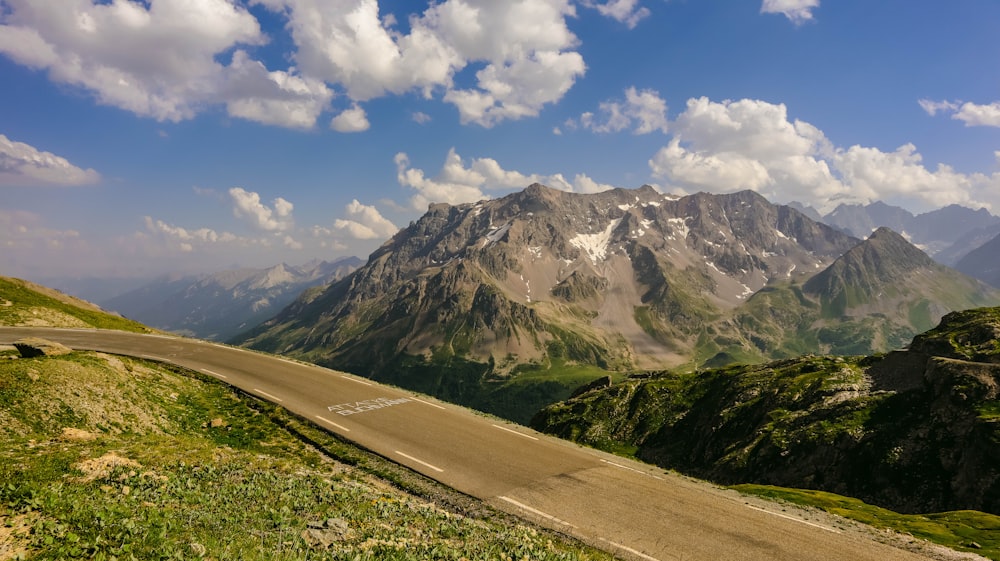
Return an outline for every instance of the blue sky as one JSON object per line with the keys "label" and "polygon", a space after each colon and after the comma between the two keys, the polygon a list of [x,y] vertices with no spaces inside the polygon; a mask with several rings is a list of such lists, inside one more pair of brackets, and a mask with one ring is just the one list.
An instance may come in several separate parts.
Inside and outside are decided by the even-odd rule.
{"label": "blue sky", "polygon": [[520,0],[439,0],[432,2],[357,0],[0,0],[0,274],[40,279],[61,276],[140,276],[366,255],[435,202],[459,203],[502,196],[536,181],[577,193],[650,184],[667,193],[757,191],[775,202],[802,201],[827,212],[840,203],[882,200],[919,213],[953,203],[1000,212],[1000,4],[993,0]]}

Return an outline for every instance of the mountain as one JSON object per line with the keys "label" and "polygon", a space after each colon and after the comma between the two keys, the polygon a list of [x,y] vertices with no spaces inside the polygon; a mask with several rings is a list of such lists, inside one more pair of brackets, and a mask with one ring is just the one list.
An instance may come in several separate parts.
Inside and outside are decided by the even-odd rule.
{"label": "mountain", "polygon": [[971,252],[956,263],[956,269],[966,274],[982,280],[1000,289],[1000,233],[993,239]]}
{"label": "mountain", "polygon": [[146,285],[101,303],[102,306],[149,325],[165,330],[206,339],[225,340],[271,317],[294,300],[307,288],[324,285],[344,277],[362,264],[358,258],[352,257],[333,262],[313,261],[297,267],[281,264],[265,269],[237,269],[199,276],[164,276]]}
{"label": "mountain", "polygon": [[1000,227],[1000,217],[995,216],[985,209],[974,210],[958,205],[952,205],[916,216],[904,209],[877,201],[866,205],[855,205],[842,204],[822,218],[823,222],[856,237],[866,237],[880,227],[887,227],[899,233],[942,264],[953,265],[962,252],[974,249],[978,245],[970,245],[976,238],[962,239],[978,230]]}
{"label": "mountain", "polygon": [[688,374],[662,373],[594,389],[543,410],[531,423],[535,428],[585,444],[634,455],[661,466],[726,484],[747,482],[828,491],[855,497],[895,510],[924,513],[960,509],[1000,512],[1000,307],[948,313],[937,327],[914,338],[907,350],[871,357],[808,356],[753,366],[737,366]]}
{"label": "mountain", "polygon": [[[937,265],[895,233],[880,231],[865,243],[814,221],[790,207],[774,205],[752,191],[721,195],[664,196],[649,187],[581,196],[537,185],[500,199],[456,206],[437,205],[374,252],[366,265],[338,283],[306,294],[276,316],[233,342],[306,360],[414,389],[524,422],[545,403],[568,396],[575,386],[603,376],[634,369],[711,366],[820,352],[845,353],[892,350],[951,310],[1000,303],[1000,293]],[[871,277],[871,283],[844,291],[840,285]],[[809,279],[838,262],[842,264],[809,285]],[[896,262],[882,277],[872,270]]]}

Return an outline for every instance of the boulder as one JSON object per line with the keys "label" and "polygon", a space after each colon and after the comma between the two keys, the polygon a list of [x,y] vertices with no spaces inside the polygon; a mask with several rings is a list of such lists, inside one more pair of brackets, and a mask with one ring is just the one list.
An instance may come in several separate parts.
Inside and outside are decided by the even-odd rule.
{"label": "boulder", "polygon": [[36,337],[26,337],[14,342],[14,346],[23,358],[30,358],[44,356],[58,356],[71,353],[72,349],[56,342]]}

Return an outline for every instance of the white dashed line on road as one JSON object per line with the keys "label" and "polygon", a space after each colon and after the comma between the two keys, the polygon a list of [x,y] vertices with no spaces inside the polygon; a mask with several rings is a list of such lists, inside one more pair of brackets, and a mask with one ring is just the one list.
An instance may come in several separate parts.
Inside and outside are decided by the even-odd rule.
{"label": "white dashed line on road", "polygon": [[842,533],[841,531],[825,526],[776,512],[771,511],[748,504],[746,506],[752,509],[769,514],[790,520],[814,527],[830,532],[838,534]]}
{"label": "white dashed line on road", "polygon": [[414,397],[410,397],[411,400],[444,410],[446,410],[446,408],[442,406],[429,402]]}
{"label": "white dashed line on road", "polygon": [[263,396],[271,399],[278,402],[282,402],[283,400],[282,399],[261,390],[253,387],[253,391]]}
{"label": "white dashed line on road", "polygon": [[654,479],[663,480],[661,477],[647,473],[643,471],[623,465],[603,459],[601,459],[601,462],[605,463],[618,468],[630,471],[637,473],[654,478]]}
{"label": "white dashed line on road", "polygon": [[368,382],[351,377],[341,375],[340,377],[346,380],[347,380],[360,384],[368,386],[372,386],[373,384]]}
{"label": "white dashed line on road", "polygon": [[414,462],[418,463],[422,465],[438,472],[444,472],[444,470],[438,467],[418,459],[414,457],[404,453],[397,450],[395,453]]}
{"label": "white dashed line on road", "polygon": [[202,372],[207,374],[225,379],[227,376],[217,373],[211,370],[202,368],[203,369],[200,369]]}
{"label": "white dashed line on road", "polygon": [[526,434],[520,432],[515,430],[498,425],[492,423],[492,426],[498,429],[506,431],[530,440],[538,441],[539,439],[533,436]]}
{"label": "white dashed line on road", "polygon": [[614,547],[646,560],[649,561],[661,561],[656,558],[642,553],[634,549],[624,545],[604,539],[605,538],[598,538],[599,540],[604,542]]}
{"label": "white dashed line on road", "polygon": [[505,496],[499,496],[498,498],[507,502],[525,511],[536,515],[556,523],[576,529],[576,526],[544,512],[538,510]]}
{"label": "white dashed line on road", "polygon": [[347,432],[351,430],[337,423],[316,414],[316,418],[317,418],[341,430]]}

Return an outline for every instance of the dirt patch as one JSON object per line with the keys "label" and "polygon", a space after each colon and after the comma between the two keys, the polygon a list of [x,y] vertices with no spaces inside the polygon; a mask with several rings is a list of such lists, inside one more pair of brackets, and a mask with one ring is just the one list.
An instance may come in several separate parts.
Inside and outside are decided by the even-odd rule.
{"label": "dirt patch", "polygon": [[31,529],[35,517],[30,514],[22,514],[14,516],[7,516],[0,514],[0,561],[19,559],[27,557]]}
{"label": "dirt patch", "polygon": [[98,458],[88,459],[73,465],[74,468],[84,473],[84,477],[80,480],[83,482],[89,482],[99,478],[107,477],[115,468],[121,467],[142,468],[141,464],[134,460],[121,456],[114,452],[110,452]]}
{"label": "dirt patch", "polygon": [[96,440],[99,436],[98,434],[75,428],[69,427],[62,428],[62,433],[59,439],[66,441],[83,441],[83,442]]}

